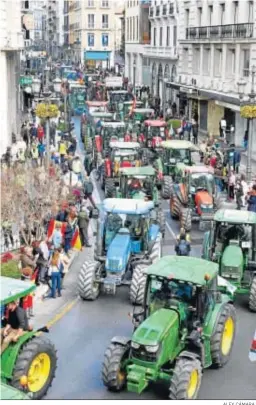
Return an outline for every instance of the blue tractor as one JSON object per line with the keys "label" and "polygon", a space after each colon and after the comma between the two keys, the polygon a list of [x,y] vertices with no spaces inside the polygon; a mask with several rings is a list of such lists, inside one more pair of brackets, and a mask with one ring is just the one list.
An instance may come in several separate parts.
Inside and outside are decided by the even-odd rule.
{"label": "blue tractor", "polygon": [[162,255],[162,237],[159,225],[156,216],[153,202],[129,199],[123,199],[111,198],[103,200],[103,205],[99,212],[97,224],[97,239],[94,254],[94,260],[86,261],[80,270],[78,287],[80,297],[85,300],[94,300],[98,298],[101,290],[108,294],[115,294],[117,286],[124,285],[130,285],[130,301],[134,304],[143,304],[146,279],[144,273],[148,266],[157,261]]}

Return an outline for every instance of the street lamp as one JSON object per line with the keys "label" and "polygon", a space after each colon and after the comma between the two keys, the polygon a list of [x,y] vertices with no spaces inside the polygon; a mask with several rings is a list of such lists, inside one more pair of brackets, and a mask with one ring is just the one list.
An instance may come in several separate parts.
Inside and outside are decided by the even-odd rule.
{"label": "street lamp", "polygon": [[32,82],[32,88],[33,92],[35,95],[39,95],[40,94],[41,84],[41,80],[37,78],[34,78]]}
{"label": "street lamp", "polygon": [[255,86],[256,66],[252,66],[250,73],[252,77],[251,90],[249,94],[248,93],[249,100],[244,100],[246,82],[242,79],[237,83],[238,87],[239,94],[240,100],[240,113],[243,118],[247,118],[249,120],[248,143],[248,148],[247,146],[248,153],[247,160],[246,173],[247,181],[252,181],[252,169],[251,165],[252,157],[253,146],[254,118],[256,118],[256,95],[254,87]]}
{"label": "street lamp", "polygon": [[60,94],[61,92],[61,80],[58,78],[57,78],[53,80],[54,91],[56,94]]}

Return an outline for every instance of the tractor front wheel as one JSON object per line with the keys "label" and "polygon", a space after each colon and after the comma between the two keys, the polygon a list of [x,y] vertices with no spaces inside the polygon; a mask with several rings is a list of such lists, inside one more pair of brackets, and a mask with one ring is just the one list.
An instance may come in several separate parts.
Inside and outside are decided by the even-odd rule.
{"label": "tractor front wheel", "polygon": [[184,228],[187,232],[191,231],[192,225],[192,219],[191,210],[188,208],[182,208],[180,212],[180,224],[181,228]]}
{"label": "tractor front wheel", "polygon": [[162,209],[159,209],[157,212],[157,218],[163,238],[164,238],[165,234],[165,215]]}
{"label": "tractor front wheel", "polygon": [[79,274],[78,283],[78,288],[79,296],[84,300],[95,300],[98,298],[100,291],[100,287],[99,283],[96,282],[96,271],[97,271],[100,264],[96,262],[92,261],[86,261],[82,266],[82,267]]}
{"label": "tractor front wheel", "polygon": [[250,311],[255,312],[256,312],[256,276],[255,276],[252,281],[251,288],[250,286],[249,299],[249,307]]}
{"label": "tractor front wheel", "polygon": [[146,276],[144,273],[145,269],[146,271],[147,266],[140,264],[139,264],[133,269],[133,273],[130,288],[130,302],[133,304],[142,305],[143,301],[144,301],[144,297],[146,282]]}
{"label": "tractor front wheel", "polygon": [[177,360],[173,373],[169,390],[169,398],[173,400],[196,400],[200,387],[202,378],[202,367],[200,361],[197,359],[181,358]]}
{"label": "tractor front wheel", "polygon": [[178,219],[180,214],[181,204],[177,196],[178,195],[173,194],[170,199],[170,213],[172,218],[174,219]]}
{"label": "tractor front wheel", "polygon": [[105,197],[108,198],[113,198],[115,195],[115,187],[114,180],[111,178],[106,178],[105,181]]}
{"label": "tractor front wheel", "polygon": [[102,379],[105,386],[111,391],[118,392],[124,389],[126,385],[126,371],[122,364],[124,360],[128,357],[129,347],[121,345],[117,343],[111,343],[107,349],[105,353],[104,358],[102,372]]}
{"label": "tractor front wheel", "polygon": [[38,336],[33,338],[22,346],[16,360],[16,362],[13,373],[13,377],[11,383],[12,386],[20,390],[24,389],[20,384],[20,380],[22,376],[27,376],[28,381],[27,386],[28,391],[32,394],[32,399],[37,400],[43,398],[52,384],[53,379],[54,379],[57,366],[57,357],[54,345],[47,339]]}
{"label": "tractor front wheel", "polygon": [[164,176],[162,187],[162,198],[165,199],[169,199],[171,197],[173,182],[171,177],[169,176]]}
{"label": "tractor front wheel", "polygon": [[211,338],[211,351],[212,363],[216,368],[220,368],[225,365],[228,361],[231,354],[232,349],[235,337],[236,323],[236,313],[233,305],[229,304],[225,304],[221,309],[220,313]]}

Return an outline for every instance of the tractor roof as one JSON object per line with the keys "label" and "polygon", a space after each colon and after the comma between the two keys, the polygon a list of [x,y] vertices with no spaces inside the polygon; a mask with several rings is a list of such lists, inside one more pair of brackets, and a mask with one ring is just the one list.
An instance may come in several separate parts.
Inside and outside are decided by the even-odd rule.
{"label": "tractor roof", "polygon": [[192,174],[201,174],[199,173],[206,174],[214,174],[214,169],[211,167],[206,166],[202,165],[203,166],[186,166],[185,168],[185,172]]}
{"label": "tractor roof", "polygon": [[108,112],[93,111],[92,113],[91,111],[91,116],[94,118],[112,118],[113,116],[113,114]]}
{"label": "tractor roof", "polygon": [[120,214],[134,214],[141,215],[149,213],[154,207],[154,203],[151,201],[146,201],[131,199],[108,198],[103,201],[103,207],[104,211],[111,213]]}
{"label": "tractor roof", "polygon": [[154,176],[156,172],[155,173],[155,169],[151,166],[144,166],[140,167],[120,168],[120,173],[126,176],[136,177],[137,176]]}
{"label": "tractor roof", "polygon": [[153,275],[158,277],[169,278],[171,282],[171,280],[176,280],[191,283],[196,285],[203,286],[207,283],[205,279],[207,274],[209,280],[210,280],[218,276],[218,264],[199,258],[192,257],[172,256],[165,256],[160,259],[154,264],[150,266],[146,272],[149,275]]}
{"label": "tractor roof", "polygon": [[[135,113],[139,113],[143,114],[154,113],[154,110],[150,108],[136,108],[132,111]],[[139,102],[135,103],[138,104],[138,103]]]}
{"label": "tractor roof", "polygon": [[165,121],[159,120],[148,120],[144,121],[144,124],[151,127],[166,127],[167,123]]}
{"label": "tractor roof", "polygon": [[35,284],[30,283],[16,279],[11,278],[7,277],[2,277],[0,278],[1,282],[1,305],[5,305],[9,303],[17,300],[30,294],[34,291],[36,287]]}
{"label": "tractor roof", "polygon": [[[130,100],[128,101],[124,101],[123,104],[126,105],[132,105],[134,102],[134,100]],[[140,101],[136,101],[136,105],[141,105],[144,104]]]}
{"label": "tractor roof", "polygon": [[139,143],[137,142],[123,142],[119,141],[115,142],[116,141],[111,141],[110,144],[110,148],[115,149],[115,148],[118,149],[126,150],[131,149],[139,149],[141,147]]}
{"label": "tractor roof", "polygon": [[128,91],[126,90],[115,90],[111,91],[111,94],[128,94]]}
{"label": "tractor roof", "polygon": [[122,127],[123,128],[125,127],[125,123],[122,121],[110,121],[108,122],[104,122],[102,123],[102,127],[113,128],[118,128]]}
{"label": "tractor roof", "polygon": [[256,213],[248,211],[239,210],[231,209],[219,209],[216,213],[214,217],[214,220],[218,222],[224,222],[236,224],[256,224]]}
{"label": "tractor roof", "polygon": [[192,151],[197,151],[199,150],[192,142],[184,140],[169,140],[167,141],[163,141],[161,144],[162,147],[166,149],[175,149],[177,150],[188,149]]}

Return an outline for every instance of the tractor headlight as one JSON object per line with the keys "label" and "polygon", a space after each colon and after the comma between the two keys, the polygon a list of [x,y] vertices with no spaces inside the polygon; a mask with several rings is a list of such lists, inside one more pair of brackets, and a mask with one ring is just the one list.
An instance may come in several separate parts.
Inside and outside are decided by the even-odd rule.
{"label": "tractor headlight", "polygon": [[159,343],[158,345],[150,346],[145,346],[146,351],[150,353],[155,353],[157,352],[159,348]]}
{"label": "tractor headlight", "polygon": [[202,204],[201,207],[203,209],[213,209],[213,204],[205,205],[207,204]]}
{"label": "tractor headlight", "polygon": [[136,350],[140,348],[140,344],[137,343],[132,341],[131,343],[131,347],[134,349],[136,349]]}

